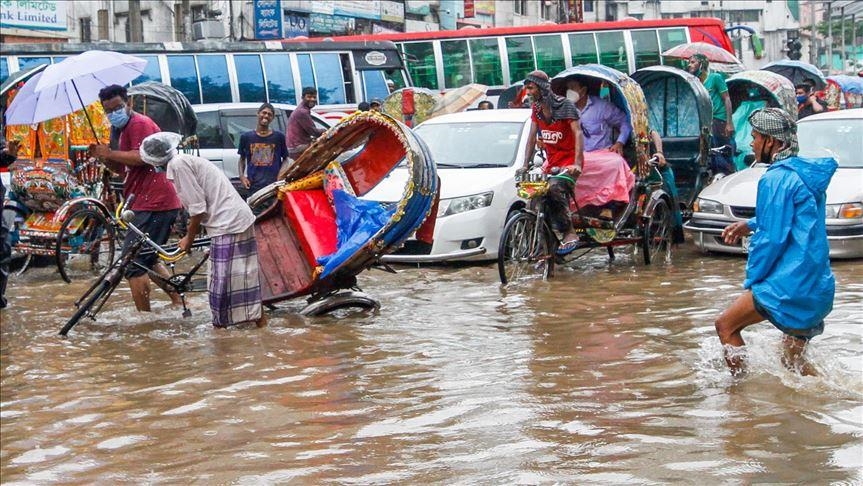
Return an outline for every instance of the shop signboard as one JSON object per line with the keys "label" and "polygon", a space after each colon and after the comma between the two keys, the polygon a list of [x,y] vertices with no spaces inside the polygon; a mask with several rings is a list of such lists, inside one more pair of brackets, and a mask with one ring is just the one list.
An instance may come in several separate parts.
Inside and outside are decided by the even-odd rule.
{"label": "shop signboard", "polygon": [[269,39],[277,39],[282,38],[282,17],[281,0],[254,0],[253,4],[254,14],[254,22],[255,38],[264,40]]}
{"label": "shop signboard", "polygon": [[35,30],[68,31],[67,18],[67,8],[68,2],[64,0],[1,0],[0,5],[0,27]]}

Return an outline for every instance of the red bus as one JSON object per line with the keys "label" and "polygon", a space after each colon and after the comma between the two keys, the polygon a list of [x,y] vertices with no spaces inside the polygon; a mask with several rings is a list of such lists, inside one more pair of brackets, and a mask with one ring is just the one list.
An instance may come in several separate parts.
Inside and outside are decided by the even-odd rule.
{"label": "red bus", "polygon": [[646,66],[665,64],[660,52],[686,42],[703,41],[719,46],[734,54],[731,41],[721,20],[713,18],[683,18],[659,20],[628,20],[609,22],[558,24],[480,29],[473,28],[451,31],[396,33],[342,37],[337,40],[389,40],[395,42],[404,55],[413,86],[443,91],[472,83],[484,84],[490,88],[489,94],[494,95],[514,83],[520,82],[531,70],[540,69],[552,76],[573,65],[598,63],[629,73]]}

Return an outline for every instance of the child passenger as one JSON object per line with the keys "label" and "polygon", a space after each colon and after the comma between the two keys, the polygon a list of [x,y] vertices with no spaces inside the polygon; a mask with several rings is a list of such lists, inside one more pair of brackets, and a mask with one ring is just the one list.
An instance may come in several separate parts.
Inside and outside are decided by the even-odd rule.
{"label": "child passenger", "polygon": [[144,162],[166,172],[167,179],[173,183],[180,200],[190,215],[187,233],[177,245],[186,252],[191,248],[195,236],[203,225],[211,239],[208,284],[209,301],[214,326],[222,328],[237,324],[254,322],[259,327],[266,326],[267,318],[262,312],[258,256],[254,227],[255,216],[231,184],[227,176],[208,160],[187,154],[180,154],[177,150],[182,138],[179,134],[168,132],[159,132],[144,138],[140,148],[140,155]]}

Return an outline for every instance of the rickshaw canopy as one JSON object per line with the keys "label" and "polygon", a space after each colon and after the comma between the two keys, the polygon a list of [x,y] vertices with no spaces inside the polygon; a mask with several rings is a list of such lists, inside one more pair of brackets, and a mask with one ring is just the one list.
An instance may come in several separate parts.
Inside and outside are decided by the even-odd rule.
{"label": "rickshaw canopy", "polygon": [[797,119],[797,105],[795,88],[791,81],[784,76],[769,71],[759,70],[749,70],[734,75],[726,81],[728,86],[733,108],[736,109],[742,101],[752,99],[749,92],[750,88],[759,88],[759,98],[768,100],[768,105],[781,108]]}
{"label": "rickshaw canopy", "polygon": [[185,137],[196,135],[197,117],[191,104],[184,94],[177,89],[158,82],[149,81],[130,87],[127,92],[133,108],[136,112],[144,114],[151,118],[164,131],[179,133]]}

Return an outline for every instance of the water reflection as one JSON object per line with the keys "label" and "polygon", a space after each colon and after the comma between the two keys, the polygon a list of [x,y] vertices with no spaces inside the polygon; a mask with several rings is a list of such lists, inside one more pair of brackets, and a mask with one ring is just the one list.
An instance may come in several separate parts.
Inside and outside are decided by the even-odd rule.
{"label": "water reflection", "polygon": [[273,314],[268,329],[212,330],[205,296],[198,294],[191,298],[192,318],[185,320],[161,301],[152,315],[134,314],[126,290],[114,297],[98,322],[80,323],[66,340],[55,336],[84,284],[65,285],[40,269],[12,280],[10,309],[1,312],[0,467],[4,483],[67,482],[187,482],[191,476],[209,483],[498,483],[837,482],[858,480],[863,460],[863,338],[863,273],[859,262],[834,262],[839,292],[824,335],[814,340],[808,352],[823,376],[809,379],[786,372],[779,362],[779,333],[766,323],[745,331],[753,371],[743,382],[730,380],[712,327],[716,314],[739,294],[744,262],[738,258],[706,257],[684,248],[669,266],[644,267],[623,254],[610,266],[600,254],[561,271],[554,280],[500,288],[494,266],[403,269],[396,275],[373,271],[363,275],[363,288],[382,301],[379,313],[308,319],[294,314],[300,303],[287,303]]}

